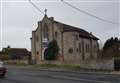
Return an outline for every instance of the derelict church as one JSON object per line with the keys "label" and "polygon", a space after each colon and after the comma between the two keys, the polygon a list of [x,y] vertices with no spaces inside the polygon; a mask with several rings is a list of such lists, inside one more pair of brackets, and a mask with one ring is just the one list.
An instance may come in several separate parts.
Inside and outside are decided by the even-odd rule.
{"label": "derelict church", "polygon": [[38,26],[36,30],[32,31],[31,46],[32,60],[36,62],[37,63],[44,60],[44,51],[47,47],[50,41],[52,41],[54,39],[56,40],[60,49],[59,52],[59,60],[64,61],[73,61],[78,62],[82,60],[82,61],[90,59],[96,59],[98,56],[99,46],[98,42],[98,38],[93,35],[93,34],[86,31],[80,28],[79,28],[69,25],[56,21],[53,17],[48,17],[46,14],[42,20],[38,22]]}

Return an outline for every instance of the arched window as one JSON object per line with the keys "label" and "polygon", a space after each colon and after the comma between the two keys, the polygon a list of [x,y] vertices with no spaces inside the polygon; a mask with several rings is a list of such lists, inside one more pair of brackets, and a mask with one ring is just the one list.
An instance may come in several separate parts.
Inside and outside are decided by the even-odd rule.
{"label": "arched window", "polygon": [[42,41],[42,45],[43,47],[47,47],[49,42],[49,32],[47,24],[45,22],[43,29]]}
{"label": "arched window", "polygon": [[49,36],[48,31],[48,27],[46,23],[45,22],[43,29],[43,37],[47,39],[48,39],[48,34]]}

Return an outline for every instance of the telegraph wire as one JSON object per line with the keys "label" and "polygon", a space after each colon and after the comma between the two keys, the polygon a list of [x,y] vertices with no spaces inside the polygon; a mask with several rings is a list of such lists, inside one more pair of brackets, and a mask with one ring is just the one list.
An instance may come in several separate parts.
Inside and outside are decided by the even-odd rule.
{"label": "telegraph wire", "polygon": [[28,0],[30,4],[34,7],[41,13],[44,15],[46,14],[38,8],[31,0]]}
{"label": "telegraph wire", "polygon": [[63,0],[61,0],[62,2],[71,7],[77,10],[78,11],[83,13],[87,15],[95,18],[102,21],[113,24],[118,24],[120,23],[109,21],[110,20],[106,20],[102,18],[96,16],[87,12],[80,9],[75,6],[74,6],[71,4]]}

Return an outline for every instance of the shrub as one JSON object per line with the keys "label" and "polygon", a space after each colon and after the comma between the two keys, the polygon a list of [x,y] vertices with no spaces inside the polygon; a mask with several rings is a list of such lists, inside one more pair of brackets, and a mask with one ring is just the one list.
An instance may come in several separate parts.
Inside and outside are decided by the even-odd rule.
{"label": "shrub", "polygon": [[9,55],[3,54],[4,55],[0,55],[0,60],[10,60],[11,57]]}

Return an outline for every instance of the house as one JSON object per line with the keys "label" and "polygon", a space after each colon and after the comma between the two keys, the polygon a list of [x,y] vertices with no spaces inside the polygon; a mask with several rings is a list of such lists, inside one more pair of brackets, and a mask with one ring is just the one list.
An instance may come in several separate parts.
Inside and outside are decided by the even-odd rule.
{"label": "house", "polygon": [[40,21],[38,22],[38,26],[36,30],[32,31],[31,43],[31,47],[32,59],[34,62],[39,63],[42,61],[44,61],[44,51],[47,47],[50,41],[52,41],[54,39],[56,40],[60,49],[59,52],[59,56],[62,56],[60,60],[64,61],[68,61],[75,62],[79,63],[79,61],[86,61],[90,59],[96,59],[98,56],[99,46],[98,41],[99,39],[91,33],[88,32],[83,29],[69,25],[56,21],[53,17],[49,17],[45,14],[44,18]]}
{"label": "house", "polygon": [[11,57],[12,60],[15,60],[20,59],[18,60],[23,59],[28,59],[28,58],[30,54],[30,52],[25,48],[14,48],[6,47],[8,48],[3,48],[2,51],[3,52],[7,54]]}

